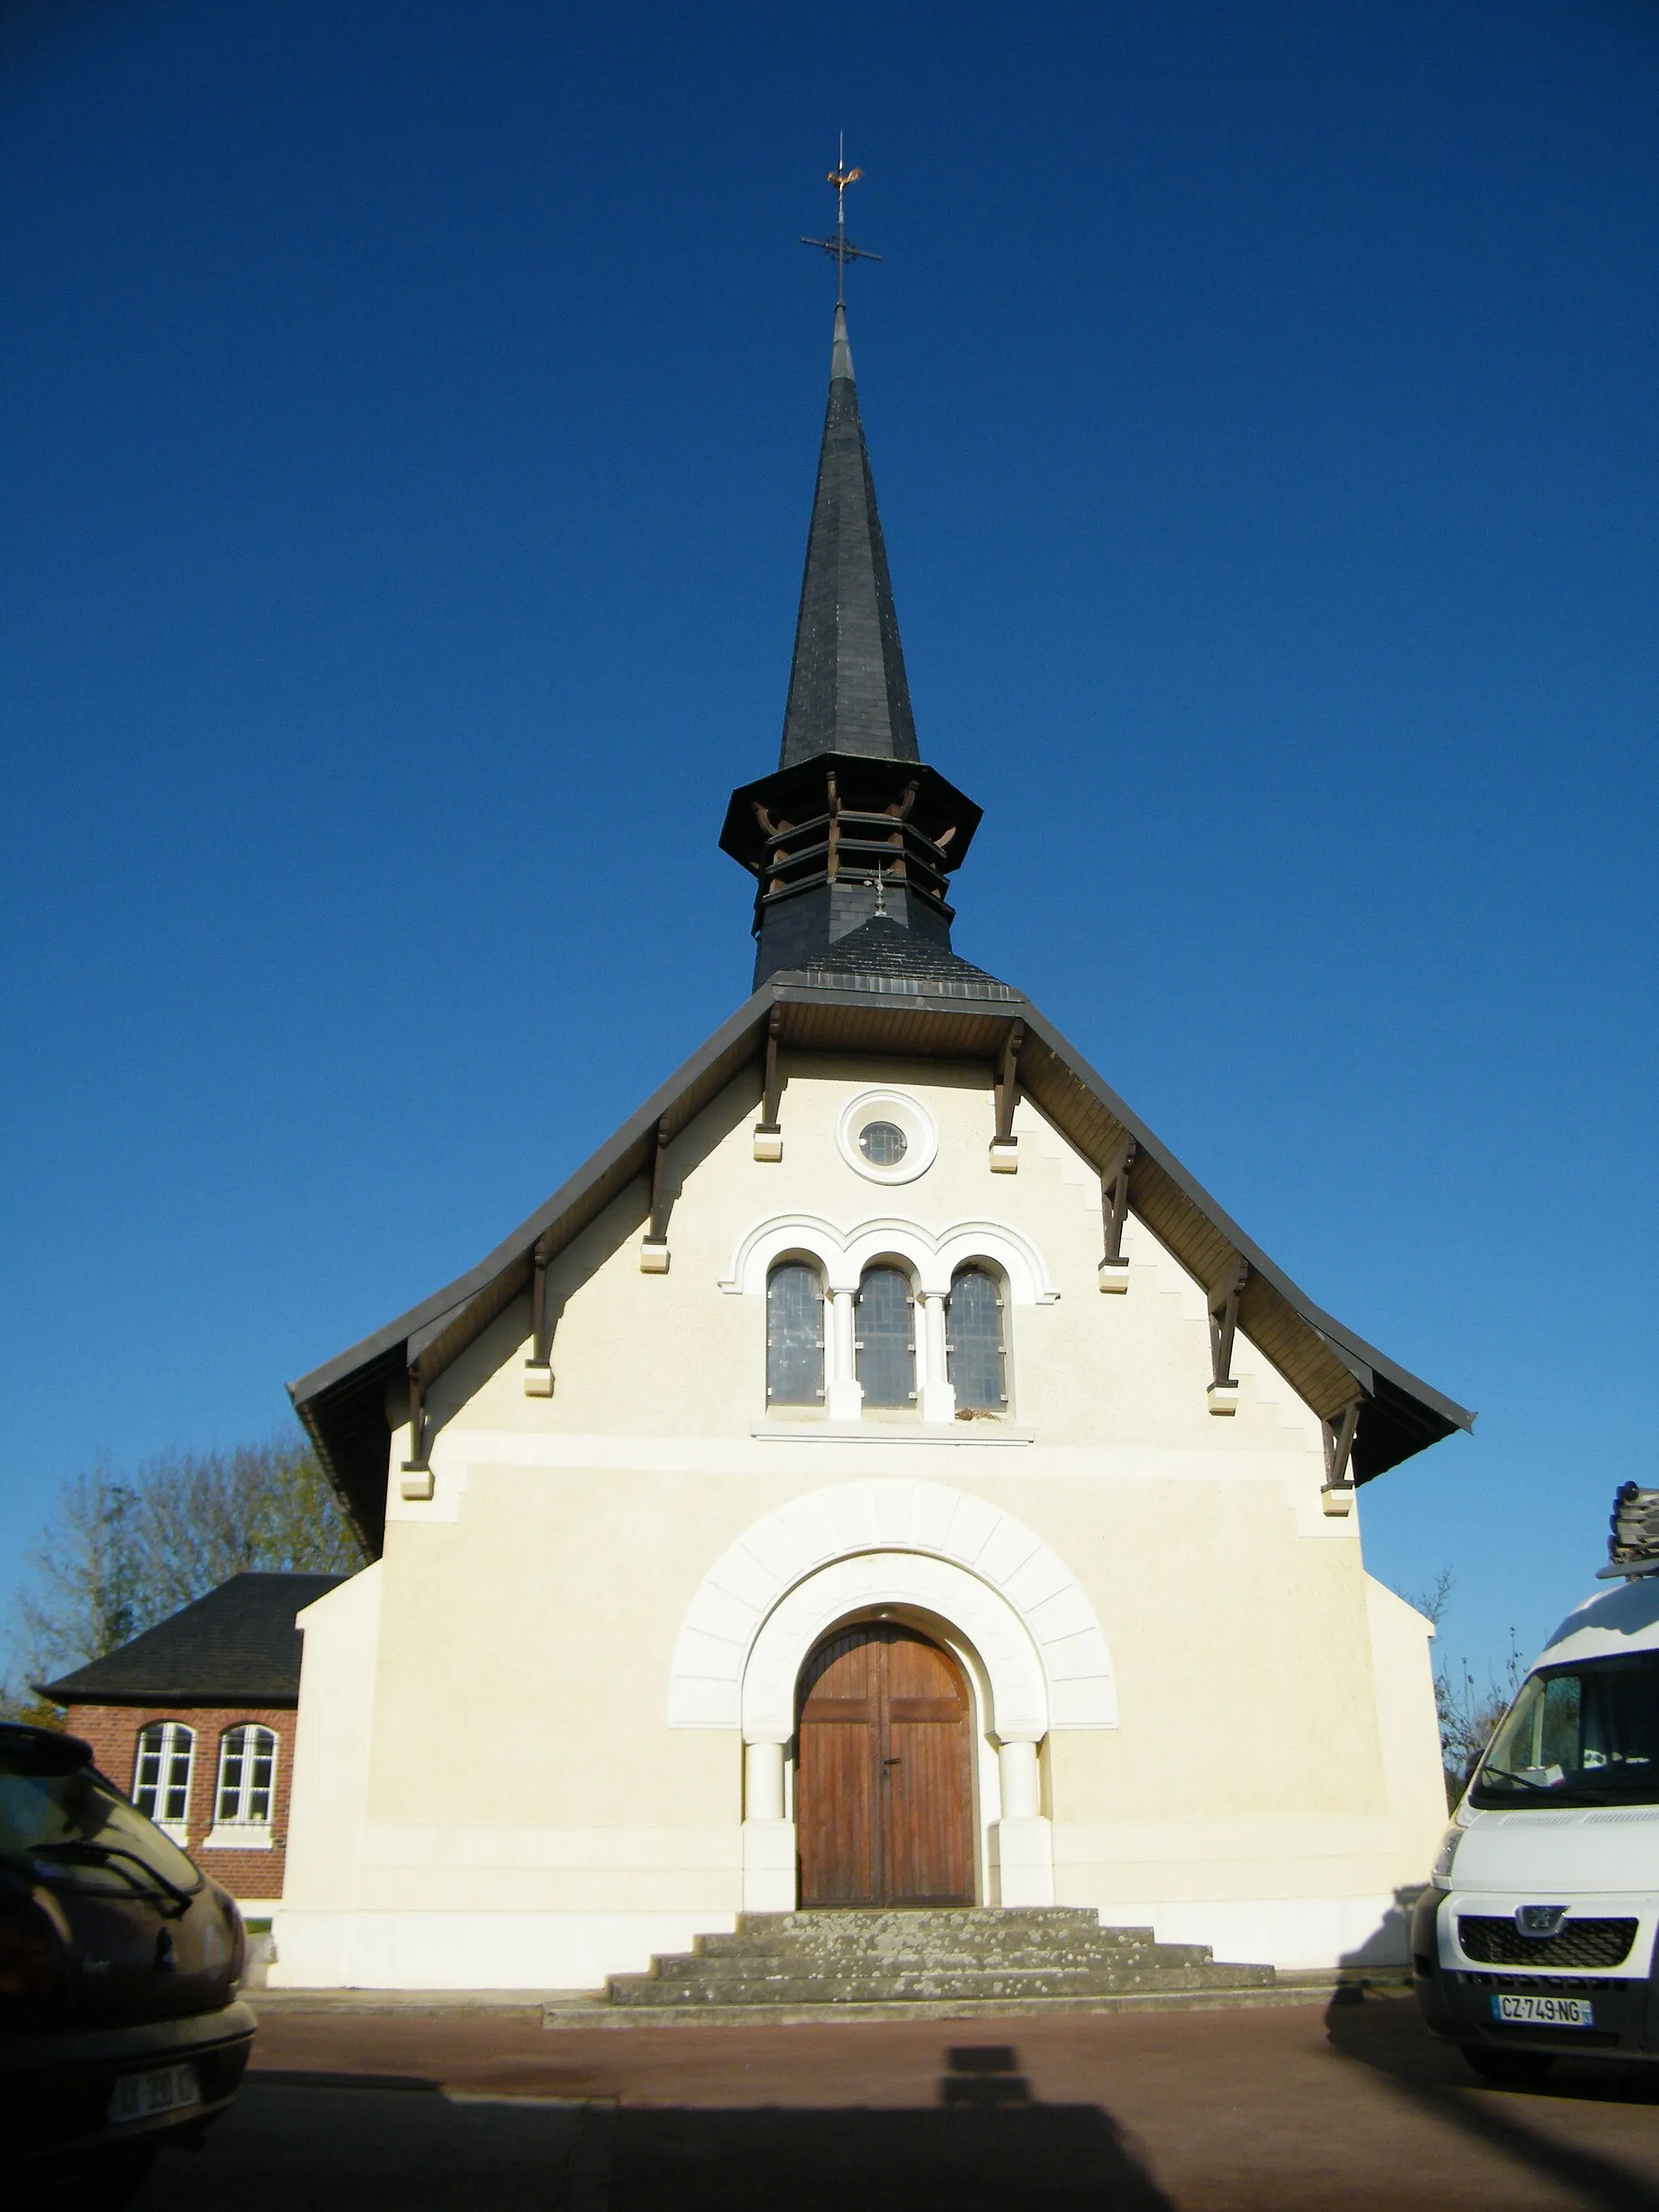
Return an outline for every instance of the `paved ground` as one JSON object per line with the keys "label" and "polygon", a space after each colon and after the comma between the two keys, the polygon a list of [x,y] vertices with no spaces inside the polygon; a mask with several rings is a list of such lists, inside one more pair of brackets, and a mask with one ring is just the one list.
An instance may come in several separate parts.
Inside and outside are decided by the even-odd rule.
{"label": "paved ground", "polygon": [[434,2017],[267,2014],[243,2100],[196,2159],[168,2154],[137,2203],[142,2212],[889,2212],[924,2207],[1104,2212],[1659,2212],[1659,2076],[1574,2061],[1540,2094],[1483,2085],[1423,2033],[1409,1998],[1370,1996],[1273,2010],[920,2024],[544,2030],[535,2014]]}

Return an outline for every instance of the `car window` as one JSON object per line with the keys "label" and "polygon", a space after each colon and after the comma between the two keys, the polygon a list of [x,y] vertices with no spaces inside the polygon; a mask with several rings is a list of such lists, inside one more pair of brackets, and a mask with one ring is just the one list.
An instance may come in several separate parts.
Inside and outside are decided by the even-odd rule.
{"label": "car window", "polygon": [[196,1890],[203,1878],[185,1854],[89,1766],[64,1774],[20,1771],[11,1761],[0,1760],[0,1856],[33,1862],[40,1871],[76,1888],[127,1894],[159,1884],[174,1892]]}

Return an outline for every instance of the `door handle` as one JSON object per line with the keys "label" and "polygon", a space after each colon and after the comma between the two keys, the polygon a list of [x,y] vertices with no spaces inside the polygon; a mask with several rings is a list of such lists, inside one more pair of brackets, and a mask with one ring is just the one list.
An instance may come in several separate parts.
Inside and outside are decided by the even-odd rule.
{"label": "door handle", "polygon": [[883,1758],[882,1765],[885,1767],[902,1762],[902,1755],[893,1755]]}

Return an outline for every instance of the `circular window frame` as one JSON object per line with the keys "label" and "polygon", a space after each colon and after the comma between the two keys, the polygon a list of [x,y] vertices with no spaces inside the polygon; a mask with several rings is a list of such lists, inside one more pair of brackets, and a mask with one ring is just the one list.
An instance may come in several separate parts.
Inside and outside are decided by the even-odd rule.
{"label": "circular window frame", "polygon": [[[865,1181],[893,1187],[911,1182],[927,1172],[938,1155],[939,1131],[931,1114],[913,1095],[885,1087],[862,1091],[847,1103],[836,1121],[836,1143],[844,1161]],[[889,1121],[898,1127],[906,1139],[907,1149],[901,1161],[887,1166],[877,1165],[864,1156],[859,1142],[863,1128],[876,1121]]]}

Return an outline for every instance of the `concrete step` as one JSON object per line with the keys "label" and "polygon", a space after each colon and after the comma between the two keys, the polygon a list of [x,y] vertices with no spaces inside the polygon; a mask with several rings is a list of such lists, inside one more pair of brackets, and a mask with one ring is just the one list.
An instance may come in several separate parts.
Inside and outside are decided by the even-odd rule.
{"label": "concrete step", "polygon": [[777,1913],[744,1912],[738,1917],[738,1934],[802,1936],[826,1934],[839,1938],[849,1931],[878,1932],[884,1929],[943,1932],[954,1929],[976,1932],[994,1929],[1071,1929],[1096,1934],[1103,1932],[1098,1913],[1094,1908],[1048,1906],[1017,1907],[963,1906],[957,1907],[850,1907],[805,1909]]}
{"label": "concrete step", "polygon": [[1195,1966],[1109,1973],[1082,1970],[975,1971],[939,1973],[922,1971],[804,1977],[784,1975],[713,1980],[656,1975],[613,1976],[609,1985],[612,2002],[638,2008],[840,2005],[953,2002],[1024,2002],[1036,1999],[1085,1998],[1269,1987],[1274,1981],[1272,1968]]}
{"label": "concrete step", "polygon": [[919,1969],[937,1972],[1080,1970],[1109,1973],[1154,1966],[1194,1966],[1210,1964],[1210,1953],[1198,1946],[1115,1945],[1104,1944],[972,1948],[963,1946],[807,1948],[749,1946],[662,1955],[658,1971],[691,1978],[719,1979],[785,1972],[798,1975],[843,1971],[873,1972]]}
{"label": "concrete step", "polygon": [[1085,1908],[942,1908],[899,1911],[859,1909],[741,1915],[736,1933],[698,1937],[691,1952],[657,1957],[647,1973],[612,1977],[607,2002],[633,2010],[695,2012],[700,2008],[850,2007],[1045,2002],[1081,2003],[1108,1999],[1270,1988],[1275,1977],[1268,1966],[1217,1965],[1205,1946],[1158,1944],[1150,1928],[1103,1928],[1097,1912]]}

